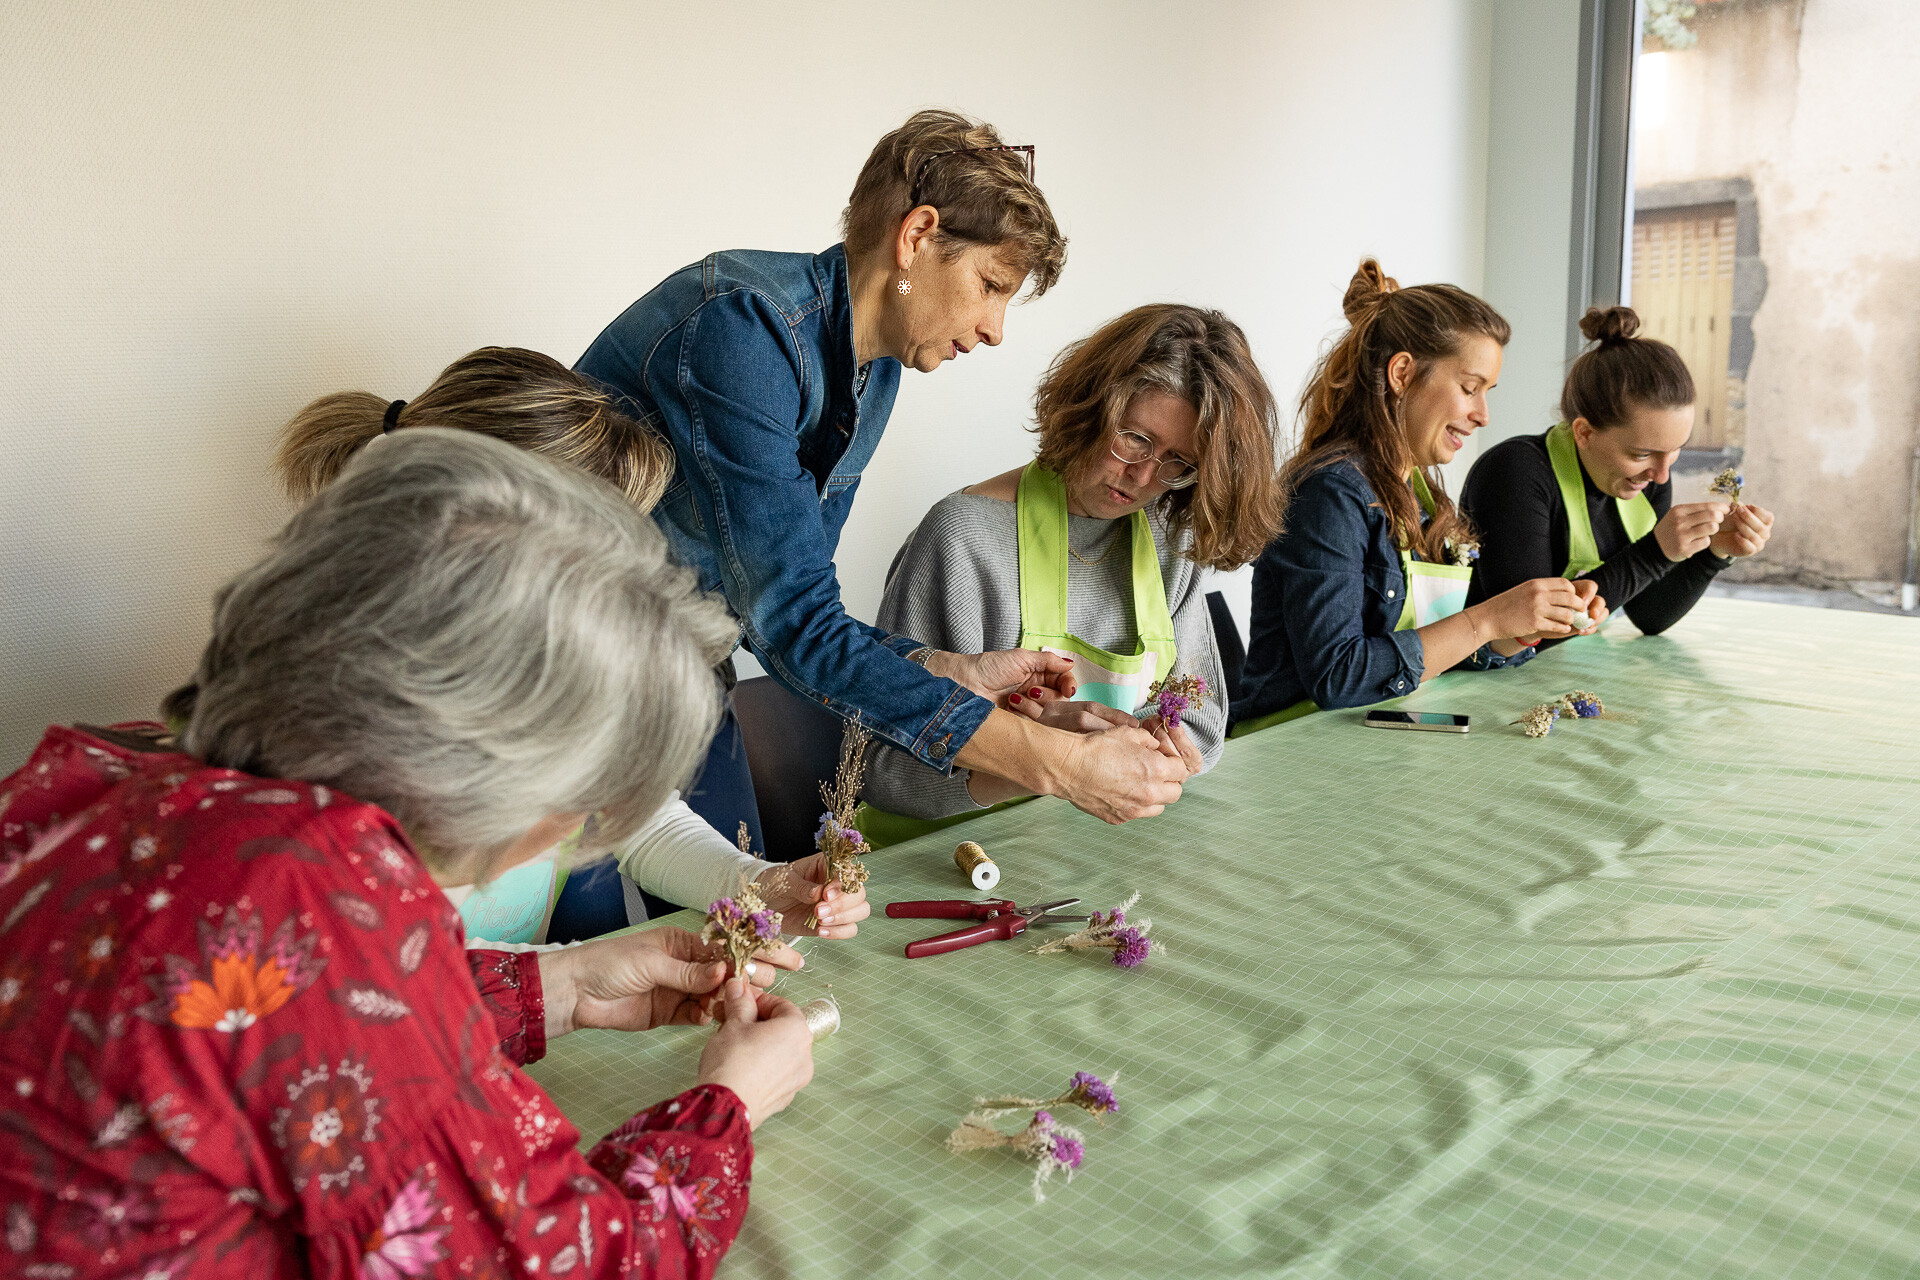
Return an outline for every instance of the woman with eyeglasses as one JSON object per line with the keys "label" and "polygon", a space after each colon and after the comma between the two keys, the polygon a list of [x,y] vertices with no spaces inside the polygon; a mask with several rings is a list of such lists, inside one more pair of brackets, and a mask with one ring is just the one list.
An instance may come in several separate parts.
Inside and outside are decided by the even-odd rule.
{"label": "woman with eyeglasses", "polygon": [[[1039,452],[1033,462],[950,495],[933,508],[895,558],[878,618],[881,626],[954,651],[1020,647],[1063,655],[1073,661],[1071,697],[1039,684],[1010,695],[1008,704],[1036,724],[1084,734],[1138,726],[1150,684],[1167,675],[1199,676],[1209,695],[1171,729],[1151,716],[1144,723],[1190,777],[1213,765],[1221,750],[1227,718],[1221,664],[1200,582],[1201,568],[1230,569],[1249,562],[1278,531],[1282,501],[1275,460],[1276,405],[1239,327],[1217,311],[1157,303],[1129,311],[1063,351],[1040,382],[1035,399]],[[890,749],[874,762],[862,823],[877,844],[920,830],[902,821],[965,816],[1032,790],[983,766],[944,775]]]}
{"label": "woman with eyeglasses", "polygon": [[1454,285],[1432,284],[1400,288],[1370,257],[1360,263],[1342,302],[1350,327],[1322,359],[1301,399],[1302,440],[1282,475],[1290,490],[1285,532],[1260,555],[1254,572],[1252,624],[1240,700],[1233,710],[1235,737],[1322,709],[1363,706],[1413,693],[1424,681],[1464,663],[1481,670],[1524,661],[1540,639],[1589,632],[1605,614],[1591,584],[1548,575],[1515,584],[1489,600],[1466,604],[1477,535],[1447,495],[1438,471],[1488,419],[1487,395],[1498,379],[1510,326],[1488,303]]}
{"label": "woman with eyeglasses", "polygon": [[[928,109],[879,140],[858,177],[842,220],[845,241],[817,254],[724,251],[675,273],[630,307],[595,340],[576,368],[619,392],[673,446],[677,467],[655,517],[706,589],[722,591],[744,630],[744,642],[778,683],[867,728],[935,772],[982,767],[1034,791],[1055,794],[1112,823],[1152,814],[1177,799],[1186,769],[1143,731],[1123,728],[1091,738],[1068,735],[1004,708],[1006,695],[1060,678],[1067,660],[1030,651],[958,652],[855,621],[843,609],[833,556],[857,486],[888,422],[903,366],[924,373],[1001,340],[1007,304],[1029,284],[1035,297],[1054,285],[1067,247],[1034,176],[1031,147],[1009,147],[992,127],[951,112]],[[732,790],[738,818],[757,828],[750,776],[732,724],[723,724],[696,788]]]}

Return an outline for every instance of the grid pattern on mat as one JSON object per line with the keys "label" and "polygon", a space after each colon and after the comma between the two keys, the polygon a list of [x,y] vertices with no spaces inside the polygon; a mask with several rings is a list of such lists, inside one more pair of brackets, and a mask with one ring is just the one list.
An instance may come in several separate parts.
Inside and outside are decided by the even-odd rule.
{"label": "grid pattern on mat", "polygon": [[[1920,1268],[1920,881],[1911,873],[1920,811],[1920,630],[1910,620],[1710,599],[1669,636],[1638,638],[1626,627],[1561,647],[1512,672],[1443,676],[1402,704],[1472,714],[1469,736],[1365,731],[1356,712],[1325,712],[1239,740],[1166,816],[1112,829],[1051,800],[992,815],[966,829],[1002,866],[1001,893],[1024,902],[1073,893],[1102,908],[1137,890],[1168,951],[1129,973],[1092,954],[1038,957],[1022,939],[912,962],[899,949],[941,923],[877,918],[851,944],[816,944],[786,992],[804,1000],[832,985],[845,1025],[818,1048],[815,1083],[758,1134],[753,1205],[724,1277],[1513,1277],[1895,1277]],[[1036,1206],[1028,1166],[1001,1152],[952,1156],[941,1143],[978,1093],[1057,1093],[1077,1068],[1119,1077],[1120,1114],[1088,1129],[1086,1168]],[[634,1036],[576,1033],[532,1069],[591,1140],[639,1107],[689,1083],[704,1033],[686,1029]],[[945,833],[874,856],[874,902],[964,894]],[[1594,690],[1625,719],[1567,723],[1540,741],[1506,725],[1530,705],[1576,688]]]}

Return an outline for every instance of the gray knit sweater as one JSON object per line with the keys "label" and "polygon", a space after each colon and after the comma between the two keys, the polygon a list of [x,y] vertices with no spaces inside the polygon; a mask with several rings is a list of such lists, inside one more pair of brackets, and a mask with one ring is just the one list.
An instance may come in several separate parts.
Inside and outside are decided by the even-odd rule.
{"label": "gray knit sweater", "polygon": [[[890,570],[876,625],[950,652],[975,653],[1017,647],[1021,636],[1015,503],[956,492],[937,503],[898,552]],[[1094,646],[1118,653],[1135,652],[1139,641],[1132,606],[1129,520],[1107,521],[1068,516],[1068,545],[1093,566],[1069,558],[1068,630]],[[1178,650],[1179,673],[1203,676],[1211,693],[1184,721],[1206,768],[1212,768],[1222,750],[1226,720],[1224,679],[1196,564],[1169,550],[1163,521],[1149,512]],[[863,796],[881,809],[917,818],[943,817],[979,808],[968,793],[966,769],[945,777],[896,749],[884,748],[876,755]]]}

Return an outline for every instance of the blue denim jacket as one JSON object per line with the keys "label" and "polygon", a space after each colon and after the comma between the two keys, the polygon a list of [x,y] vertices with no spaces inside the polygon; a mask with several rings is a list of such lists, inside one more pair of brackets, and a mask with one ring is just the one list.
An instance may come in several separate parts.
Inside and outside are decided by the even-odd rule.
{"label": "blue denim jacket", "polygon": [[655,514],[679,560],[697,569],[703,590],[720,589],[743,626],[746,643],[777,682],[847,718],[857,713],[878,736],[942,771],[993,709],[989,701],[902,658],[920,643],[853,620],[843,608],[833,559],[859,480],[884,431],[898,387],[901,365],[887,357],[856,369],[846,257],[839,244],[818,255],[744,251],[719,252],[670,276],[606,327],[575,367],[614,390],[673,446],[677,464],[671,484]]}
{"label": "blue denim jacket", "polygon": [[[1415,630],[1395,631],[1405,605],[1405,577],[1385,509],[1359,467],[1350,460],[1334,463],[1304,477],[1293,494],[1282,535],[1267,547],[1255,564],[1250,635],[1240,697],[1231,707],[1235,722],[1253,720],[1309,698],[1322,709],[1363,706],[1411,693],[1418,688],[1425,670],[1424,648]],[[1518,665],[1532,650],[1505,660],[1484,647],[1464,664],[1477,668]]]}

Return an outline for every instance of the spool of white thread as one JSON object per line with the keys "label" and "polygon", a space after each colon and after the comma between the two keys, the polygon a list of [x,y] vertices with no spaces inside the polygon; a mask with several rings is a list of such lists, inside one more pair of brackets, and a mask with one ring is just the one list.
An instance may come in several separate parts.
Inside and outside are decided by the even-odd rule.
{"label": "spool of white thread", "polygon": [[836,1001],[830,996],[823,996],[800,1006],[812,1035],[813,1041],[817,1042],[833,1034],[840,1026],[840,1012]]}
{"label": "spool of white thread", "polygon": [[978,890],[990,890],[997,885],[1000,875],[998,867],[985,853],[981,846],[974,842],[968,841],[962,843],[955,849],[954,860],[961,872],[968,877],[974,888]]}

